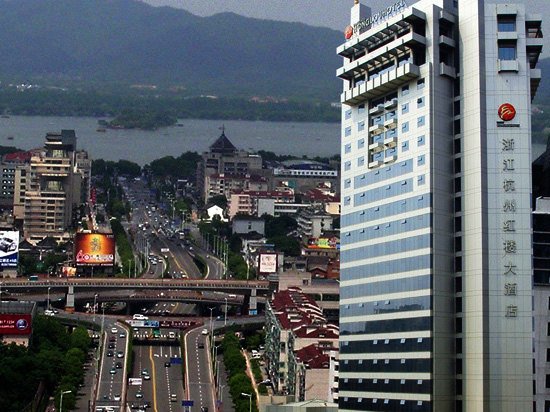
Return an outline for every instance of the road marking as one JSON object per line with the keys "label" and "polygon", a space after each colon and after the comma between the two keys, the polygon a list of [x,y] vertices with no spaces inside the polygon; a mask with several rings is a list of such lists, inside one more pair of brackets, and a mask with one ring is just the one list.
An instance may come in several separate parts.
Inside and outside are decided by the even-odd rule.
{"label": "road marking", "polygon": [[158,412],[157,402],[156,395],[156,374],[155,370],[152,350],[152,346],[151,345],[149,353],[149,357],[151,364],[151,368],[153,384],[153,407],[155,412]]}

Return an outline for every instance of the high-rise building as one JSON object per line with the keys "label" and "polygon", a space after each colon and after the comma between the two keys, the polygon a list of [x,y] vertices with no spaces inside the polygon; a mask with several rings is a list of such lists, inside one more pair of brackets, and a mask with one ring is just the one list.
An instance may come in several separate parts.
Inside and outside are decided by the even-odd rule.
{"label": "high-rise building", "polygon": [[14,216],[23,220],[23,236],[28,239],[35,240],[40,240],[46,237],[53,237],[59,240],[70,238],[68,231],[76,215],[76,209],[82,202],[83,182],[88,185],[91,166],[86,154],[80,153],[77,158],[76,145],[76,136],[74,130],[62,130],[61,133],[47,133],[43,149],[33,151],[29,164],[16,168],[15,178]]}
{"label": "high-rise building", "polygon": [[487,4],[482,0],[421,0],[409,6],[402,0],[374,14],[357,0],[351,11],[351,22],[345,31],[346,41],[336,51],[344,60],[336,75],[343,79],[342,108],[342,183],[339,391],[339,410],[386,411],[525,411],[533,409],[532,329],[530,124],[531,102],[541,78],[536,66],[542,46],[541,16],[530,15],[521,4]]}

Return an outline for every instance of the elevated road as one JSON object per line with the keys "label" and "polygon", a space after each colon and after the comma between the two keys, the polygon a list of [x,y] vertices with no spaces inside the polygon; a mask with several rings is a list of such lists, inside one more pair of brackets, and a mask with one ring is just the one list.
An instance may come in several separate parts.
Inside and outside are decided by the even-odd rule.
{"label": "elevated road", "polygon": [[48,278],[35,281],[30,281],[26,279],[2,279],[3,288],[9,289],[14,291],[50,288],[67,288],[71,287],[81,290],[124,290],[131,289],[135,290],[146,289],[163,289],[182,290],[207,291],[214,291],[237,294],[250,294],[253,289],[257,294],[266,295],[269,290],[269,282],[258,280],[243,281],[239,280],[218,280],[210,279],[206,280],[194,279],[145,279],[141,278],[135,279],[107,278]]}

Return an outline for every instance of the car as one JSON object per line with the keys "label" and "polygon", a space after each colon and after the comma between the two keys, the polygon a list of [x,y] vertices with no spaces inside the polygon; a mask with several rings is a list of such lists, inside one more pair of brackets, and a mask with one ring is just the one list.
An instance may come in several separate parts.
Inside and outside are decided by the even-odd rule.
{"label": "car", "polygon": [[135,396],[137,397],[135,398],[143,398],[143,393],[141,391],[137,391]]}
{"label": "car", "polygon": [[115,343],[109,343],[108,348],[109,349],[114,349],[115,347]]}
{"label": "car", "polygon": [[116,368],[111,368],[110,370],[110,374],[113,375],[117,373],[117,372]]}
{"label": "car", "polygon": [[208,407],[204,406],[201,406],[201,412],[208,412]]}
{"label": "car", "polygon": [[206,329],[202,329],[201,334],[204,335],[208,335],[208,330]]}
{"label": "car", "polygon": [[44,315],[49,316],[55,316],[55,312],[52,310],[47,309],[44,311]]}
{"label": "car", "polygon": [[115,368],[117,369],[121,369],[122,367],[122,363],[120,362],[116,362],[115,364]]}
{"label": "car", "polygon": [[7,237],[3,237],[1,238],[0,239],[0,250],[4,252],[5,253],[9,252],[17,250],[16,249],[18,244],[14,240]]}
{"label": "car", "polygon": [[149,374],[146,374],[142,375],[143,380],[149,380],[151,379]]}
{"label": "car", "polygon": [[125,334],[121,332],[119,335],[119,338],[125,338]]}
{"label": "car", "polygon": [[198,348],[200,349],[204,349],[204,343],[198,343]]}
{"label": "car", "polygon": [[177,395],[175,394],[171,394],[170,397],[170,401],[172,402],[176,402],[177,400]]}
{"label": "car", "polygon": [[171,365],[172,364],[168,361],[164,363],[165,368],[166,367],[170,367]]}
{"label": "car", "polygon": [[115,394],[113,398],[115,402],[116,401],[120,401],[121,399],[121,395],[119,394]]}
{"label": "car", "polygon": [[123,358],[124,356],[124,352],[122,351],[118,351],[116,356],[118,357],[116,358]]}
{"label": "car", "polygon": [[109,342],[115,342],[116,340],[116,336],[112,336],[109,338]]}
{"label": "car", "polygon": [[115,327],[112,327],[111,329],[111,333],[116,334],[118,331],[119,330]]}
{"label": "car", "polygon": [[114,355],[113,351],[111,350],[109,350],[106,355],[108,357],[113,357]]}
{"label": "car", "polygon": [[176,337],[176,333],[172,331],[171,331],[168,333],[168,337],[171,339],[175,339]]}

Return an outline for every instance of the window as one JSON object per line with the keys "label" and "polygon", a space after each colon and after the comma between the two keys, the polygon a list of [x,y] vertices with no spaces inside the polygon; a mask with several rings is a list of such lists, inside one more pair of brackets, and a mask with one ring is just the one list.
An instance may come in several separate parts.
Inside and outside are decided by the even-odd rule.
{"label": "window", "polygon": [[420,108],[424,107],[425,105],[425,98],[423,97],[421,97],[417,99],[417,107]]}
{"label": "window", "polygon": [[499,15],[497,18],[497,23],[498,31],[501,32],[515,32],[516,30],[516,16],[514,15]]}
{"label": "window", "polygon": [[546,361],[549,362],[550,362],[550,348],[547,348],[546,351]]}
{"label": "window", "polygon": [[351,179],[346,179],[344,183],[344,187],[346,188],[350,188],[351,186]]}
{"label": "window", "polygon": [[351,167],[351,163],[350,161],[346,161],[344,164],[344,169],[345,171],[349,171]]}
{"label": "window", "polygon": [[407,85],[408,86],[403,86],[402,89],[402,96],[408,95],[409,93],[409,86]]}
{"label": "window", "polygon": [[363,166],[365,162],[364,157],[365,156],[362,156],[358,158],[357,162],[358,166]]}
{"label": "window", "polygon": [[345,136],[347,137],[351,135],[351,127],[346,127],[345,130]]}
{"label": "window", "polygon": [[346,144],[345,147],[345,153],[350,153],[351,151],[351,144]]}
{"label": "window", "polygon": [[345,113],[345,119],[347,120],[351,118],[352,114],[352,110],[350,109],[348,110],[346,110]]}
{"label": "window", "polygon": [[347,196],[349,197],[345,197],[344,200],[344,205],[350,205],[351,197]]}
{"label": "window", "polygon": [[425,116],[420,116],[417,120],[417,127],[420,127],[425,125]]}
{"label": "window", "polygon": [[359,140],[358,143],[358,149],[360,149],[364,147],[365,145],[365,139],[363,138]]}
{"label": "window", "polygon": [[366,122],[362,121],[358,123],[358,131],[363,131],[365,128],[365,123]]}
{"label": "window", "polygon": [[409,147],[409,142],[407,141],[403,141],[402,144],[402,148],[401,146],[402,152],[404,152],[408,151]]}
{"label": "window", "polygon": [[404,133],[409,131],[409,126],[408,122],[404,122],[402,125],[402,132]]}
{"label": "window", "polygon": [[418,184],[419,185],[423,185],[425,182],[424,175],[419,175],[417,180]]}
{"label": "window", "polygon": [[420,166],[424,165],[425,163],[425,155],[422,155],[418,157],[417,161],[417,165]]}
{"label": "window", "polygon": [[498,58],[501,60],[516,60],[516,42],[514,41],[503,41],[498,43]]}
{"label": "window", "polygon": [[417,140],[417,145],[419,146],[423,146],[425,143],[425,136],[423,135],[421,136],[419,136]]}
{"label": "window", "polygon": [[402,105],[402,109],[401,107],[402,113],[403,114],[404,114],[408,113],[409,109],[409,104],[407,103],[403,104]]}
{"label": "window", "polygon": [[545,387],[548,388],[550,388],[550,375],[547,374],[546,377]]}
{"label": "window", "polygon": [[365,112],[365,104],[362,104],[358,106],[358,114],[361,114]]}
{"label": "window", "polygon": [[425,79],[419,79],[417,82],[417,89],[423,89],[425,85]]}

